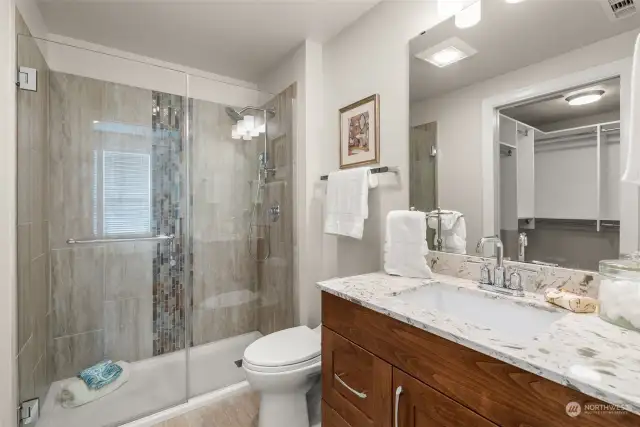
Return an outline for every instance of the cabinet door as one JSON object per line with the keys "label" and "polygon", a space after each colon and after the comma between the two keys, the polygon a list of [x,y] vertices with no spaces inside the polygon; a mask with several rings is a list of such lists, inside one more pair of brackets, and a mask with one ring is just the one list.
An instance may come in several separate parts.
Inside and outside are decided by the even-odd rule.
{"label": "cabinet door", "polygon": [[347,422],[342,419],[324,400],[322,403],[322,427],[351,427]]}
{"label": "cabinet door", "polygon": [[462,405],[396,368],[393,369],[394,418],[394,427],[496,427],[496,425]]}
{"label": "cabinet door", "polygon": [[356,427],[391,427],[392,393],[392,367],[384,361],[327,328],[323,326],[322,335],[322,384],[323,398],[336,413],[350,425]]}

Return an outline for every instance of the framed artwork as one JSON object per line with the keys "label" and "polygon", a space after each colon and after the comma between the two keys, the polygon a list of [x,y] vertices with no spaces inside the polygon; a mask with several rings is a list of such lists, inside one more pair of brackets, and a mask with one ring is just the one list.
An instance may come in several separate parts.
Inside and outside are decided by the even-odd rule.
{"label": "framed artwork", "polygon": [[380,150],[379,141],[379,115],[380,99],[377,93],[345,107],[340,110],[340,169],[379,163],[379,154]]}

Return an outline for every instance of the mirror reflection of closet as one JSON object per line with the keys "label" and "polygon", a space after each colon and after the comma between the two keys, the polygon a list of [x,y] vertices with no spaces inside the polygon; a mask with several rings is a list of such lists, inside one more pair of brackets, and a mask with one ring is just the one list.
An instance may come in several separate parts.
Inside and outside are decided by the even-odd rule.
{"label": "mirror reflection of closet", "polygon": [[[513,259],[597,271],[599,259],[616,259],[619,254],[620,201],[619,197],[620,157],[620,79],[615,79],[594,83],[499,109],[499,154],[500,234],[505,246],[505,256]],[[598,101],[586,104],[570,102],[572,94],[584,94],[588,90],[601,96]]]}
{"label": "mirror reflection of closet", "polygon": [[[410,130],[410,169],[409,167],[410,183],[409,188],[410,206],[422,212],[431,212],[437,208],[437,153],[436,149],[437,137],[437,122],[432,122],[412,127]],[[434,249],[433,244],[435,232],[432,228],[427,230],[427,239],[430,249]]]}

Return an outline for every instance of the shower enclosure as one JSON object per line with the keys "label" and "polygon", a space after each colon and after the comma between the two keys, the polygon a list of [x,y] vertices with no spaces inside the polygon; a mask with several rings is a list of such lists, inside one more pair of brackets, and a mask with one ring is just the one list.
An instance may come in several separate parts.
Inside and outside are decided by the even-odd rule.
{"label": "shower enclosure", "polygon": [[[225,87],[218,98],[211,90],[189,93],[186,88],[220,87],[224,84],[170,70],[33,38],[17,13],[18,63],[24,73],[36,70],[37,90],[18,89],[18,337],[19,401],[39,400],[41,426],[115,426],[185,402],[191,397],[215,391],[245,380],[239,362],[246,347],[258,337],[293,325],[293,112],[295,85],[274,96],[246,88]],[[128,381],[104,397],[73,409],[60,393],[81,370],[107,358],[127,367]],[[128,67],[139,71],[129,79],[114,71],[114,77],[81,63],[110,64],[111,70]],[[241,110],[250,103],[259,109]],[[77,61],[72,70],[67,61]]]}

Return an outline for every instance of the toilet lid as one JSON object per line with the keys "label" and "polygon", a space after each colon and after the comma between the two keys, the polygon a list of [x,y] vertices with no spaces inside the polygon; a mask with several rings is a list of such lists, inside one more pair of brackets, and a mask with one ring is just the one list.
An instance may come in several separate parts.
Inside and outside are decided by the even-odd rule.
{"label": "toilet lid", "polygon": [[287,329],[267,335],[257,340],[247,347],[244,353],[244,359],[251,364],[259,366],[272,367],[296,364],[315,358],[320,355],[321,347],[321,336],[306,326],[300,326]]}

